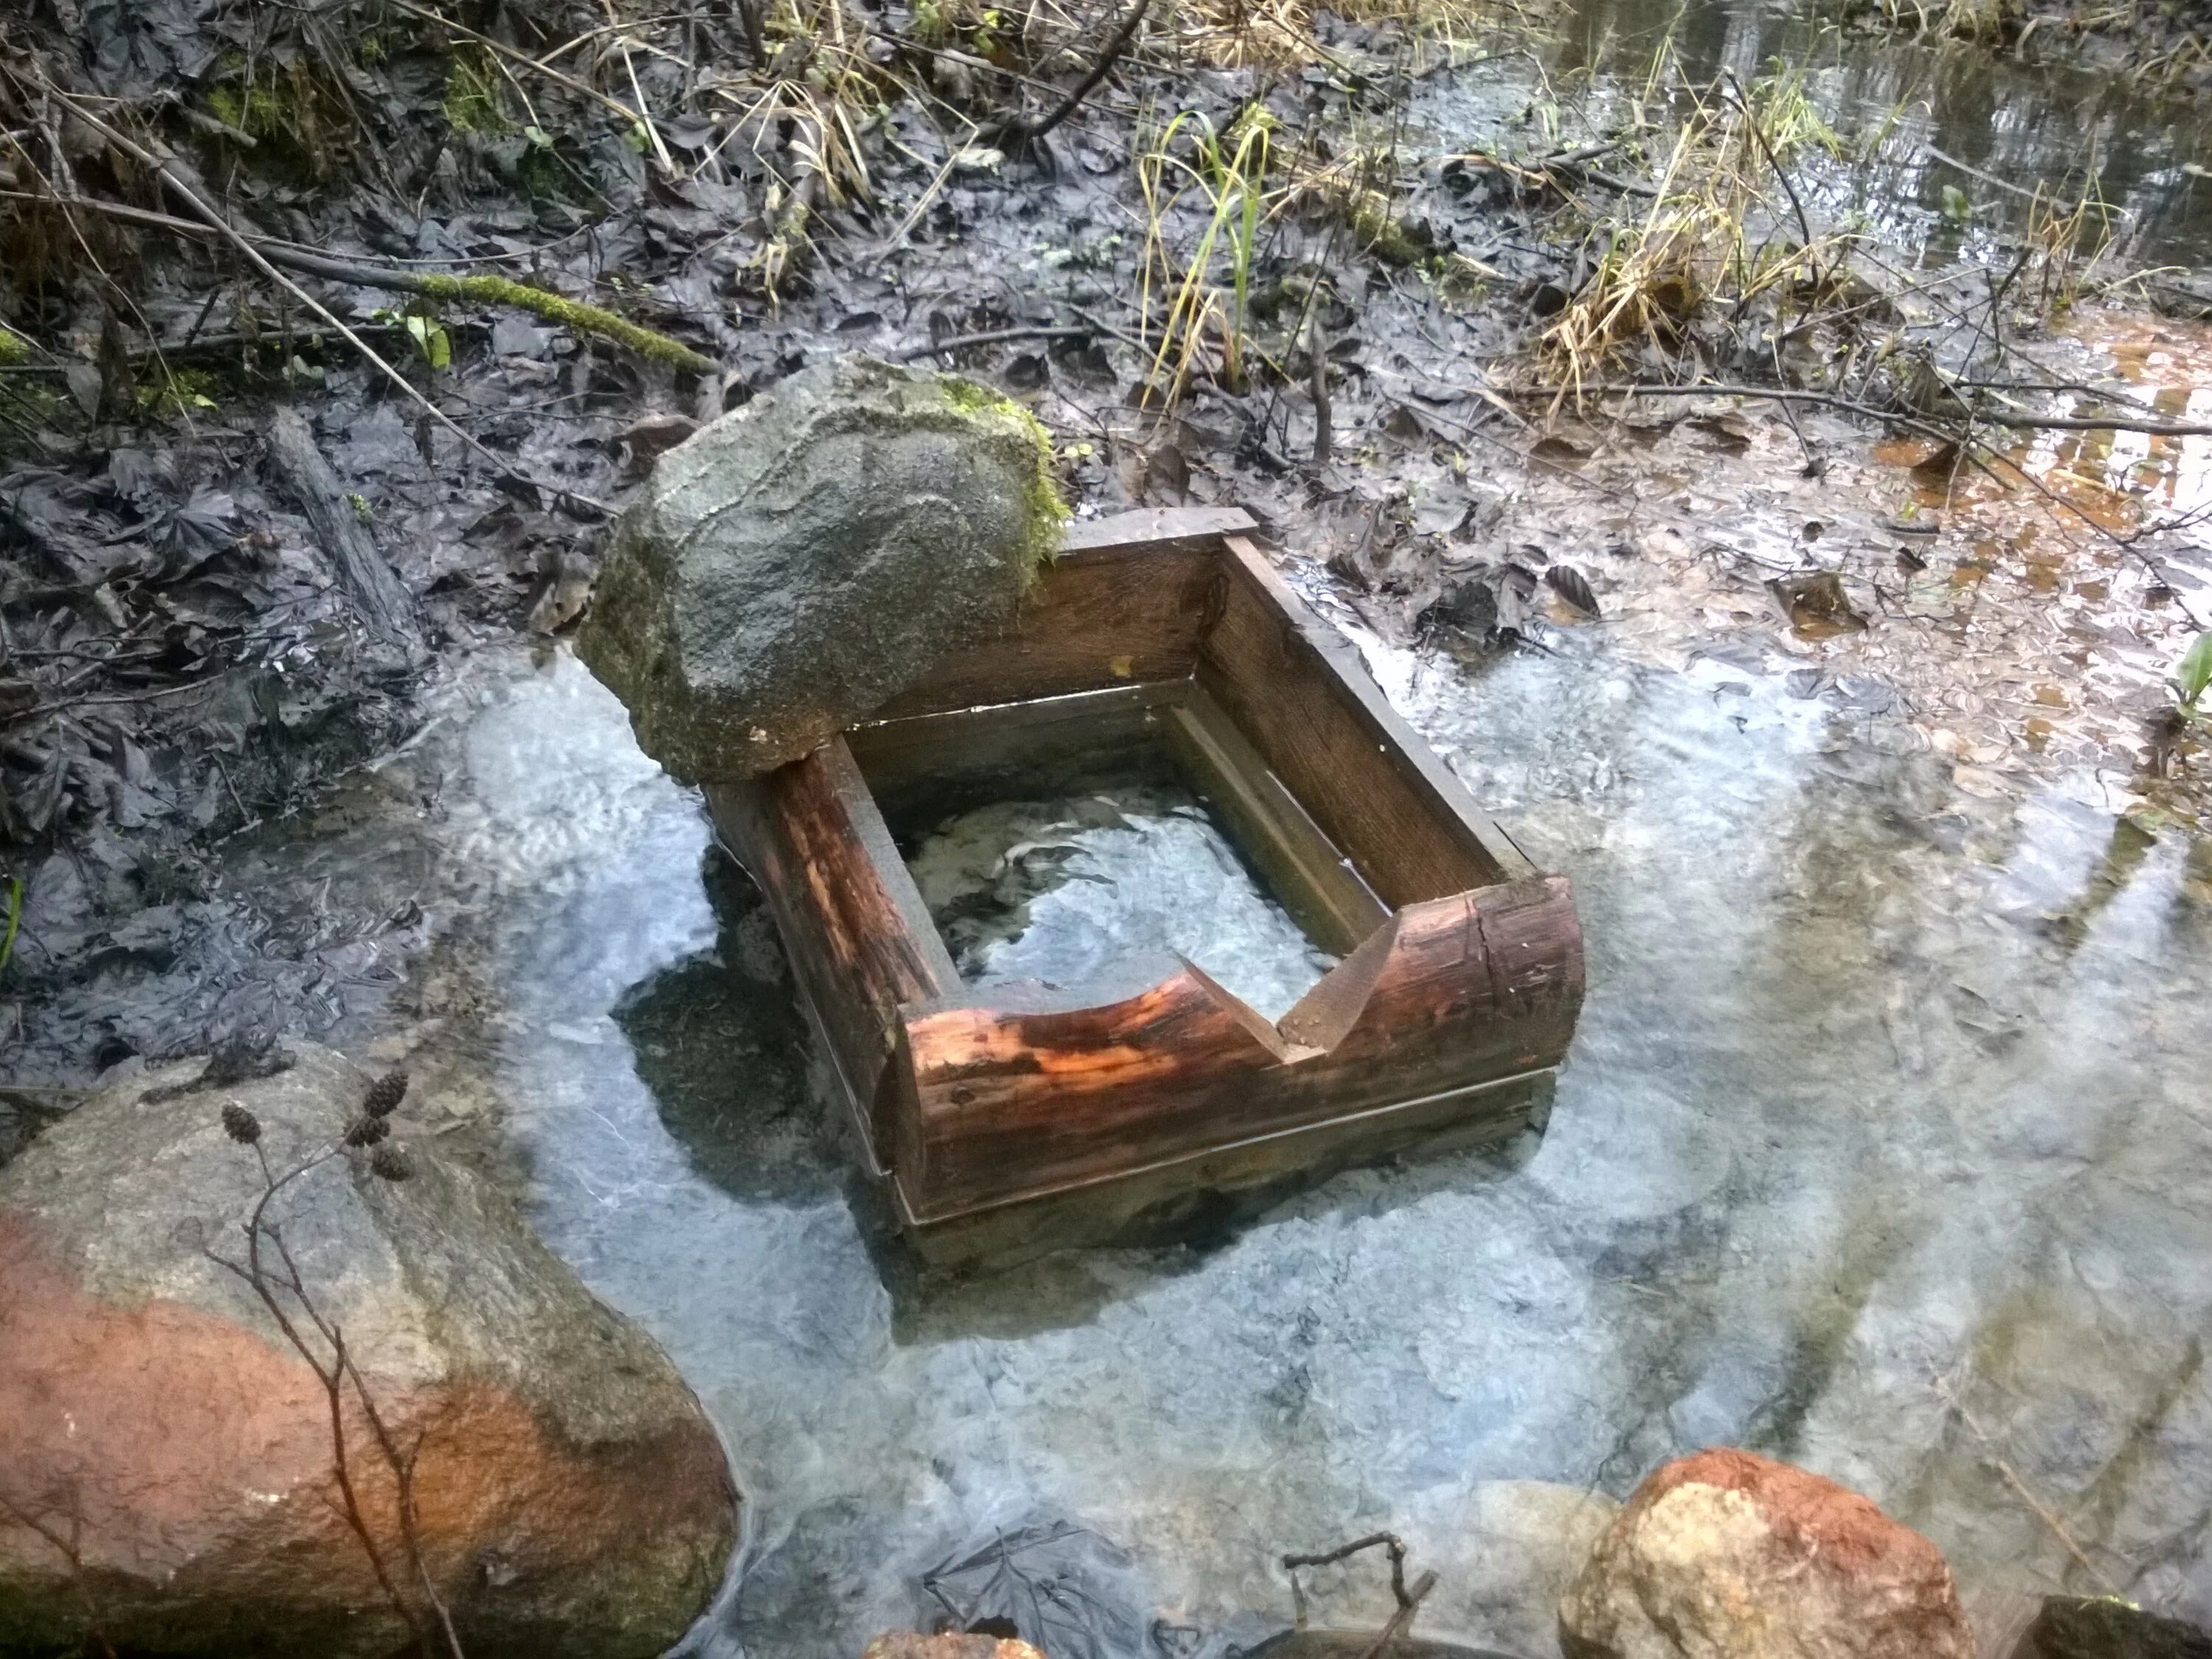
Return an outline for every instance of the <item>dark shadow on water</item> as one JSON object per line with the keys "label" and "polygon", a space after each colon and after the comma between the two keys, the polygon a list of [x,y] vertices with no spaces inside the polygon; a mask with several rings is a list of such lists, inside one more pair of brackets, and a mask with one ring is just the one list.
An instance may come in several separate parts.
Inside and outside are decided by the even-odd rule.
{"label": "dark shadow on water", "polygon": [[635,987],[617,1005],[611,1015],[631,1046],[638,1076],[653,1095],[664,1123],[703,1177],[740,1200],[794,1201],[840,1188],[848,1166],[845,1152],[809,1085],[809,1034],[792,993],[780,946],[756,889],[726,853],[710,847],[702,872],[720,927],[715,947],[671,965]]}

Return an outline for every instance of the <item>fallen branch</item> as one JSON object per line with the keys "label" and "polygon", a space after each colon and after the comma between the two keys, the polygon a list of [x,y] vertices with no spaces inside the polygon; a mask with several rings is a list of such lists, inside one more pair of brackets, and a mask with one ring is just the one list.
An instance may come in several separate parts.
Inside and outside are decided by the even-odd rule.
{"label": "fallen branch", "polygon": [[1103,79],[1131,43],[1151,4],[1151,0],[1133,0],[1123,18],[1091,68],[1058,106],[1042,117],[1033,120],[1017,118],[996,126],[994,136],[1018,142],[1032,142],[1045,136],[1067,119]]}
{"label": "fallen branch", "polygon": [[373,633],[393,641],[404,638],[411,602],[318,447],[304,417],[296,410],[287,408],[277,410],[269,429],[269,453],[278,476],[306,514],[342,585]]}
{"label": "fallen branch", "polygon": [[[1568,386],[1541,386],[1520,389],[1522,396],[1554,398],[1570,395],[1610,397],[1736,397],[1815,404],[1873,418],[1923,425],[1902,412],[1814,390],[1726,383],[1667,384],[1610,383]],[[2212,423],[2155,421],[2121,416],[2044,416],[1975,410],[1975,419],[2015,430],[2127,431],[2156,436],[2212,436]]]}
{"label": "fallen branch", "polygon": [[244,240],[271,264],[324,278],[447,301],[471,302],[520,308],[578,331],[606,337],[647,359],[697,374],[719,374],[722,365],[668,337],[645,328],[611,311],[502,276],[416,272],[314,253],[279,240],[231,227],[222,227],[90,197],[49,197],[4,191],[0,198],[46,203],[66,209],[79,208],[174,234]]}
{"label": "fallen branch", "polygon": [[499,475],[514,479],[534,493],[568,497],[605,514],[605,505],[572,492],[545,487],[493,453],[459,426],[325,306],[276,269],[246,235],[234,227],[158,157],[88,110],[84,102],[48,85],[49,93],[64,103],[83,123],[149,170],[269,279],[277,283],[342,337],[410,399],[493,466]]}

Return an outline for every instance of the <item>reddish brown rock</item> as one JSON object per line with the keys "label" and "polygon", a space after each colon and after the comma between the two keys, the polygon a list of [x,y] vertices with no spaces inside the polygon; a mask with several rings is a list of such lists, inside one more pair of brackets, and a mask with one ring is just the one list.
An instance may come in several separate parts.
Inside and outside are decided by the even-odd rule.
{"label": "reddish brown rock", "polygon": [[[88,1102],[0,1173],[0,1652],[111,1645],[169,1654],[388,1656],[407,1637],[340,1502],[327,1394],[245,1282],[213,1258],[243,1256],[242,1224],[263,1184],[254,1150],[226,1139],[219,1115],[226,1103],[251,1109],[278,1170],[333,1137],[358,1108],[368,1080],[337,1056],[301,1043],[295,1068],[272,1078],[162,1099],[155,1086],[192,1078],[190,1064]],[[734,1537],[735,1499],[717,1436],[678,1375],[641,1331],[595,1300],[486,1182],[416,1145],[410,1181],[378,1180],[363,1153],[343,1153],[289,1188],[275,1212],[319,1312],[343,1333],[394,1440],[411,1451],[421,1554],[471,1656],[650,1656],[675,1640],[714,1593]],[[410,1602],[425,1607],[398,1521],[397,1481],[356,1398],[347,1395],[344,1437],[361,1514]]]}
{"label": "reddish brown rock", "polygon": [[1869,1500],[1813,1473],[1735,1449],[1717,1449],[1673,1462],[1648,1476],[1597,1545],[1560,1607],[1560,1641],[1566,1659],[1973,1659],[1974,1644],[1947,1565],[1933,1543],[1891,1519]]}
{"label": "reddish brown rock", "polygon": [[1029,1643],[984,1635],[952,1632],[928,1635],[909,1632],[893,1632],[880,1635],[869,1643],[861,1659],[1045,1659],[1044,1656]]}

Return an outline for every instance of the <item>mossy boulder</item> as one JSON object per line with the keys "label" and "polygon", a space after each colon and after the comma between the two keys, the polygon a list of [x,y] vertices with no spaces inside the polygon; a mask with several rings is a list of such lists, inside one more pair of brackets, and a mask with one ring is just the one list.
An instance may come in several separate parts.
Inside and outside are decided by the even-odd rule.
{"label": "mossy boulder", "polygon": [[849,356],[800,374],[705,428],[660,459],[640,500],[618,521],[579,649],[586,662],[625,702],[642,747],[678,777],[692,782],[750,776],[800,757],[914,684],[948,653],[978,645],[1011,618],[1041,563],[1058,547],[1066,514],[1050,480],[1048,441],[1032,416],[1008,399],[966,380]]}

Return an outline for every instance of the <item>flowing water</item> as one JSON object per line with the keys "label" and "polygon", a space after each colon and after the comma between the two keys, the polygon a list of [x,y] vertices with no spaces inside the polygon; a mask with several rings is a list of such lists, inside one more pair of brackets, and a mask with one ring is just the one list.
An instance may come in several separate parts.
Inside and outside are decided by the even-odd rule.
{"label": "flowing water", "polygon": [[966,982],[976,988],[1025,980],[1064,987],[1098,980],[1135,951],[1168,951],[1186,957],[1269,1019],[1280,1018],[1334,963],[1268,894],[1194,793],[1174,783],[1140,781],[1065,800],[1007,800],[974,807],[932,827],[908,857],[918,886]]}
{"label": "flowing water", "polygon": [[[1528,1655],[1546,1652],[1547,1610],[1524,1540],[1558,1498],[1531,1481],[1620,1493],[1659,1458],[1717,1441],[1765,1449],[1849,1480],[1942,1543],[1972,1593],[2092,1583],[2012,1480],[2057,1515],[2101,1572],[2144,1603],[2212,1616],[2212,1406],[2201,1345],[2212,1309],[2212,1115],[2198,1083],[2211,1064],[2212,861],[2185,838],[2142,831],[2074,786],[1998,801],[1960,793],[1931,757],[1888,751],[1878,724],[1706,661],[1684,674],[1624,665],[1595,636],[1559,655],[1513,655],[1479,678],[1368,645],[1388,690],[1540,861],[1572,875],[1589,940],[1590,996],[1547,1135],[1501,1153],[1424,1158],[1330,1180],[1243,1227],[1180,1248],[1087,1251],[960,1279],[917,1273],[853,1169],[758,908],[714,852],[698,802],[637,753],[619,708],[564,655],[496,677],[473,712],[382,781],[404,797],[439,779],[434,868],[471,872],[492,1066],[544,1232],[595,1288],[664,1341],[726,1433],[752,1507],[745,1585],[717,1638],[762,1654],[852,1655],[874,1631],[957,1610],[1009,1615],[1058,1655],[1218,1652],[1288,1618],[1279,1555],[1389,1526],[1444,1575],[1423,1626]],[[1322,1617],[1377,1620],[1380,1576],[1346,1572]]]}

